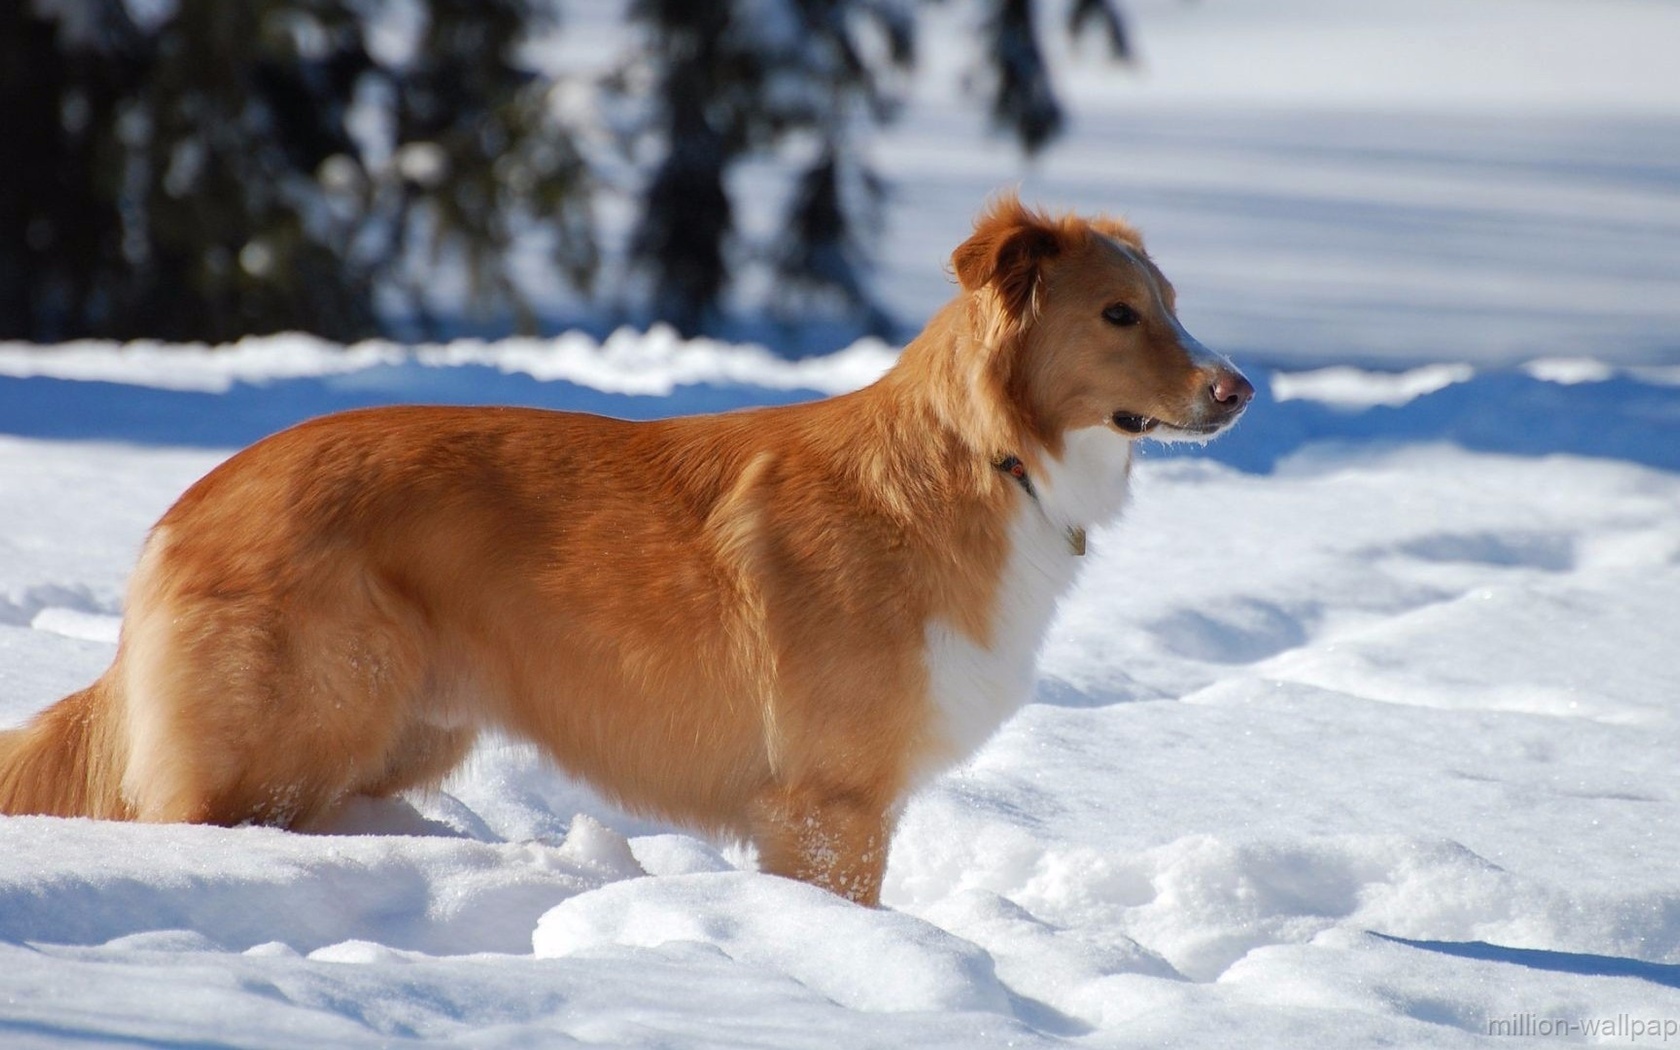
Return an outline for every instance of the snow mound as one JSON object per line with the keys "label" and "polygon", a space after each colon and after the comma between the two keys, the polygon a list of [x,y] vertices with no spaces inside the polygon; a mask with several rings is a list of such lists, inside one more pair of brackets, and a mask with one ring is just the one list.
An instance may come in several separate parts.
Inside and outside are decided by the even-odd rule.
{"label": "snow mound", "polygon": [[247,337],[227,346],[164,344],[152,341],[121,343],[88,340],[62,344],[46,355],[32,344],[0,342],[0,375],[16,378],[42,377],[127,384],[180,391],[225,393],[236,384],[268,384],[291,379],[343,376],[408,365],[438,370],[477,366],[545,381],[565,381],[612,394],[666,396],[685,386],[708,384],[838,393],[854,389],[879,377],[892,363],[896,353],[879,339],[864,339],[834,354],[795,360],[778,357],[763,347],[680,337],[669,326],[657,325],[643,332],[623,327],[601,342],[575,330],[550,338],[511,338],[490,343],[475,338],[409,347],[378,339],[345,347],[302,333]]}
{"label": "snow mound", "polygon": [[655,948],[678,941],[709,945],[738,962],[784,974],[828,999],[854,1010],[889,1012],[948,1011],[1010,1013],[1010,997],[994,973],[991,958],[979,948],[927,922],[902,913],[861,908],[815,887],[765,875],[741,872],[679,876],[619,883],[564,901],[541,917],[531,942],[538,958],[559,958],[615,946]]}
{"label": "snow mound", "polygon": [[435,954],[526,951],[536,919],[558,900],[623,877],[631,868],[598,841],[602,829],[588,828],[581,845],[491,844],[444,837],[299,835],[264,828],[156,827],[46,818],[0,819],[0,941],[96,945],[151,931],[187,931],[227,951],[278,941],[304,954],[349,940]]}
{"label": "snow mound", "polygon": [[[1435,364],[1398,372],[1386,373],[1344,366],[1292,373],[1279,372],[1272,377],[1271,392],[1275,401],[1309,400],[1352,409],[1365,408],[1377,405],[1400,406],[1422,396],[1471,379],[1476,371],[1468,364]],[[1550,378],[1550,373],[1541,370],[1535,373],[1538,378]],[[1614,373],[1607,368],[1601,378],[1608,378]]]}

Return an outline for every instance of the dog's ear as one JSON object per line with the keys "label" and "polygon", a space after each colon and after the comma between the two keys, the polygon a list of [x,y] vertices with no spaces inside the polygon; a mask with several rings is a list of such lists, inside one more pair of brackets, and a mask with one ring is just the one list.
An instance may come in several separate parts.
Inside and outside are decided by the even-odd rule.
{"label": "dog's ear", "polygon": [[1004,312],[1012,320],[1020,320],[1028,313],[1043,263],[1062,251],[1061,235],[1055,223],[1023,206],[1014,195],[999,200],[977,220],[973,234],[954,251],[951,259],[954,272],[963,289],[973,292],[992,285]]}

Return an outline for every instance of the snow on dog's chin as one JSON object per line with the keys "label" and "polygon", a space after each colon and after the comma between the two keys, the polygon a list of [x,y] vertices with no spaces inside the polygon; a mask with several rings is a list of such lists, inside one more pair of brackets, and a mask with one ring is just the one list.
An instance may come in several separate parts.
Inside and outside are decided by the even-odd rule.
{"label": "snow on dog's chin", "polygon": [[1229,419],[1213,423],[1176,425],[1153,417],[1117,412],[1112,416],[1110,421],[1114,429],[1129,438],[1146,438],[1163,443],[1191,442],[1203,445],[1232,428],[1242,417],[1242,412]]}
{"label": "snow on dog's chin", "polygon": [[1235,424],[1236,418],[1226,423],[1204,427],[1179,427],[1159,422],[1142,436],[1161,443],[1186,443],[1205,444],[1229,430]]}

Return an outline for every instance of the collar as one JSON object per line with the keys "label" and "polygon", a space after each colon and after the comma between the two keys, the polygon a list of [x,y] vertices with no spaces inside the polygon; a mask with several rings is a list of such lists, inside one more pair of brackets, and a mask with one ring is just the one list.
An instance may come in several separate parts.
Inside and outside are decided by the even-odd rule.
{"label": "collar", "polygon": [[[1007,454],[993,460],[993,467],[1013,478],[1027,495],[1042,509],[1042,505],[1024,464],[1017,455]],[[1065,535],[1069,551],[1075,557],[1083,556],[1086,551],[1086,532],[1083,527],[1066,526]]]}

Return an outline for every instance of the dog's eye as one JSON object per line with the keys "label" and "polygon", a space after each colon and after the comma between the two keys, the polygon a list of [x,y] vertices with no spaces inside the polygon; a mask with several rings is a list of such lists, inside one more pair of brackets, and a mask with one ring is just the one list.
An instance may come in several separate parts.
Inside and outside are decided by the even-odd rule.
{"label": "dog's eye", "polygon": [[1127,327],[1138,324],[1141,319],[1139,314],[1131,307],[1123,303],[1116,303],[1106,308],[1103,312],[1104,319],[1109,323],[1118,327]]}

